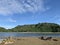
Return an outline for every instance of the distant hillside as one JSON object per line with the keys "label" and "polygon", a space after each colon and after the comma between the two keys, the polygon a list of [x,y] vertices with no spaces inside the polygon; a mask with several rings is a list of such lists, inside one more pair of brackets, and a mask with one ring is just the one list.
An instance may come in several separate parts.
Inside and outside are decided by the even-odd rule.
{"label": "distant hillside", "polygon": [[0,27],[0,32],[7,32],[7,29],[6,29],[2,27]]}
{"label": "distant hillside", "polygon": [[39,23],[37,24],[25,25],[21,26],[21,25],[16,26],[15,28],[9,29],[8,30],[3,28],[0,28],[0,32],[5,32],[3,31],[8,32],[60,32],[60,25],[52,23]]}

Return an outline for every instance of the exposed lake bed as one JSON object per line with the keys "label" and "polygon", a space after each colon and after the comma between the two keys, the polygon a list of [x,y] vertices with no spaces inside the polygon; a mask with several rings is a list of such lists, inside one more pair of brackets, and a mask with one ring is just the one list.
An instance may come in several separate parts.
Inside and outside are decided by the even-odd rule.
{"label": "exposed lake bed", "polygon": [[[15,37],[14,39],[14,37],[12,38],[16,41],[14,42],[13,41],[12,39],[12,41],[13,43],[10,43],[7,41],[6,40],[7,43],[3,42],[5,43],[0,43],[0,45],[60,45],[60,38],[52,38],[51,40],[47,39],[49,40],[43,40],[38,37]],[[52,40],[54,39],[58,40],[56,41]],[[10,41],[10,40],[9,39],[9,41]]]}

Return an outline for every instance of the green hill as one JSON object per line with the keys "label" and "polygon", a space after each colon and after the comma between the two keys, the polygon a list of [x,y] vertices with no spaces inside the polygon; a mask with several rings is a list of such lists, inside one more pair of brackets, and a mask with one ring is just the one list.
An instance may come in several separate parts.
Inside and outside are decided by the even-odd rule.
{"label": "green hill", "polygon": [[21,26],[19,25],[14,28],[13,28],[9,31],[16,32],[60,32],[60,25],[52,23],[39,23],[37,24],[25,25]]}
{"label": "green hill", "polygon": [[0,32],[7,32],[7,29],[6,29],[2,27],[0,27]]}
{"label": "green hill", "polygon": [[19,25],[11,29],[7,29],[0,27],[0,32],[60,32],[60,25],[53,23],[40,23],[36,24],[26,25]]}

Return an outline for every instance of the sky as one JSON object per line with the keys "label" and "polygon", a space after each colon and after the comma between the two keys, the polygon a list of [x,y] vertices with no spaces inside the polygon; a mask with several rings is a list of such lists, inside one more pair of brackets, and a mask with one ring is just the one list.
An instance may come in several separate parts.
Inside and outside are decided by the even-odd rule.
{"label": "sky", "polygon": [[7,29],[9,28],[9,29],[14,27],[18,25],[24,25],[31,24],[44,23],[44,22],[53,23],[60,24],[60,0],[0,0],[0,27],[3,27]]}

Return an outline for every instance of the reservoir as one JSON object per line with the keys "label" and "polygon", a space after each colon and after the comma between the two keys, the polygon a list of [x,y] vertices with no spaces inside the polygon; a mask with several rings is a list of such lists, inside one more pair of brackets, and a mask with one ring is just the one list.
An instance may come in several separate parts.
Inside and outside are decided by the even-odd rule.
{"label": "reservoir", "polygon": [[10,37],[8,36],[17,37],[34,37],[45,36],[58,37],[60,37],[60,33],[37,33],[39,32],[35,33],[31,32],[32,33],[26,32],[0,32],[0,37]]}

